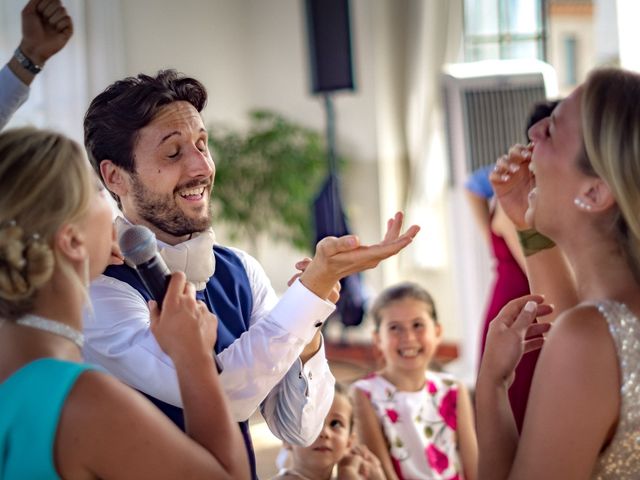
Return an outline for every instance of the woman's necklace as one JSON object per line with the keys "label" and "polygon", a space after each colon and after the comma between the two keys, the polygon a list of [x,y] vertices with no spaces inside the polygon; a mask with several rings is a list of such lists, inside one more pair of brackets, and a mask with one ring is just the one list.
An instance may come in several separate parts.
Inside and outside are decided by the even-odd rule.
{"label": "woman's necklace", "polygon": [[84,336],[81,332],[66,324],[39,316],[31,314],[27,314],[16,321],[17,324],[48,332],[68,339],[75,343],[81,350],[84,343]]}

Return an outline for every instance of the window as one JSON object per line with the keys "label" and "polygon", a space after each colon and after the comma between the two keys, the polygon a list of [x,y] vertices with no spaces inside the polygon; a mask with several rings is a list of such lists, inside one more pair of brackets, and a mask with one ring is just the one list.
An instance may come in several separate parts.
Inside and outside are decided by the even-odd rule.
{"label": "window", "polygon": [[545,49],[544,0],[464,0],[464,52],[466,61],[471,61],[503,59],[533,59],[545,60]]}
{"label": "window", "polygon": [[572,87],[578,83],[577,76],[577,38],[573,35],[567,35],[564,39],[565,77],[565,84]]}

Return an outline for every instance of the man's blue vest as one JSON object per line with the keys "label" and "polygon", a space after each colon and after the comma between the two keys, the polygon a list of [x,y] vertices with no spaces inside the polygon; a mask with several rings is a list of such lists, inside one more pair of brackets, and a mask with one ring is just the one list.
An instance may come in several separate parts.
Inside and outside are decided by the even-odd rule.
{"label": "man's blue vest", "polygon": [[[215,273],[207,283],[204,290],[197,292],[196,297],[206,303],[210,311],[218,317],[218,334],[214,351],[219,353],[240,337],[242,333],[248,330],[253,306],[253,299],[249,279],[242,262],[235,253],[224,247],[214,246],[214,252],[216,263]],[[122,281],[130,285],[138,291],[146,301],[152,300],[151,295],[142,282],[135,269],[124,265],[108,267],[104,274]],[[182,409],[169,404],[145,394],[164,413],[181,429],[185,430],[183,413]],[[257,478],[256,472],[255,457],[249,432],[248,420],[239,424],[246,446],[251,466],[253,479]]]}

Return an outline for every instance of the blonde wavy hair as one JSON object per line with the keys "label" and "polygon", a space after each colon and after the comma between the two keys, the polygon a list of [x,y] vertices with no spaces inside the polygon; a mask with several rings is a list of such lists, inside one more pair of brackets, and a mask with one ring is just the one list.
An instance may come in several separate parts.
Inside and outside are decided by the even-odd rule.
{"label": "blonde wavy hair", "polygon": [[581,156],[579,164],[586,173],[594,174],[606,181],[614,196],[619,210],[613,224],[620,244],[637,279],[640,280],[640,75],[620,69],[608,68],[592,72],[585,83],[582,98],[582,126],[584,142],[584,155]]}
{"label": "blonde wavy hair", "polygon": [[59,133],[31,128],[23,128],[5,131],[0,136],[0,246],[0,317],[13,320],[31,311],[37,290],[48,282],[56,266],[68,276],[82,285],[82,280],[53,246],[52,241],[54,235],[63,224],[77,220],[87,211],[91,197],[93,179],[82,148],[75,142]]}

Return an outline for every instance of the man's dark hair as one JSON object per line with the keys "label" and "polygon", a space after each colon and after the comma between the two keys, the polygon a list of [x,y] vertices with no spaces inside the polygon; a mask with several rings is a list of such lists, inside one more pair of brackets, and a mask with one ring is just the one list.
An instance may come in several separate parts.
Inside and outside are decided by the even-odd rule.
{"label": "man's dark hair", "polygon": [[545,101],[536,103],[532,108],[527,118],[525,129],[525,137],[529,141],[528,133],[529,129],[534,125],[541,120],[550,116],[555,108],[560,102],[560,100],[553,100],[549,101]]}
{"label": "man's dark hair", "polygon": [[200,113],[207,102],[207,93],[205,88],[199,81],[183,75],[172,69],[159,71],[155,77],[141,74],[135,77],[128,77],[112,84],[92,101],[84,118],[84,137],[85,147],[94,168],[100,176],[100,161],[107,159],[131,173],[135,172],[133,149],[138,135],[138,131],[150,123],[160,110],[166,105],[176,101],[188,101]]}

